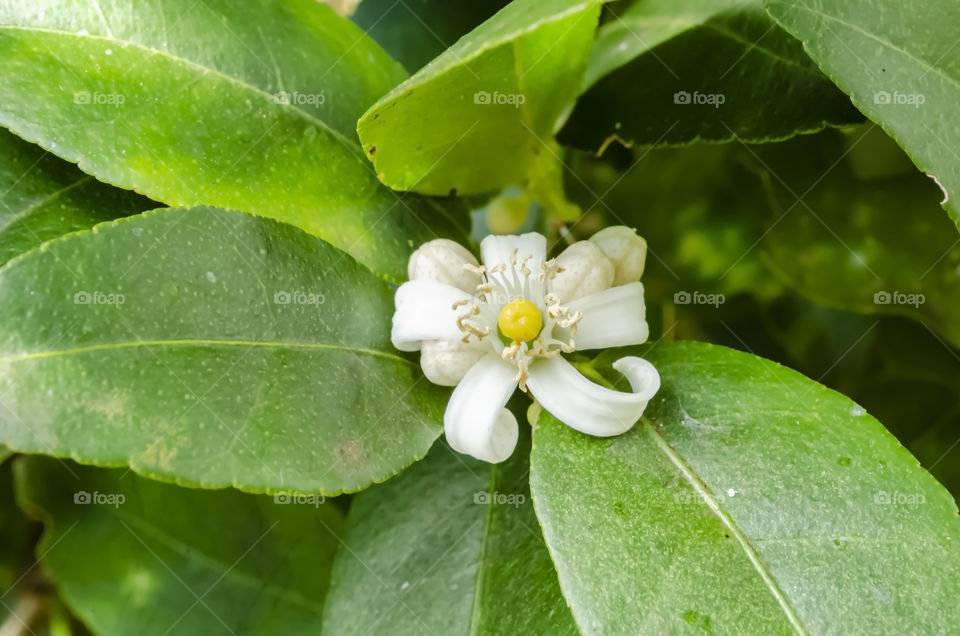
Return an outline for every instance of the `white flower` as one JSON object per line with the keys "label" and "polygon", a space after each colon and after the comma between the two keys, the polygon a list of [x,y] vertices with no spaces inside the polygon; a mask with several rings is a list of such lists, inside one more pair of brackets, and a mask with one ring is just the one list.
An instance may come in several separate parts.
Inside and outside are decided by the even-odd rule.
{"label": "white flower", "polygon": [[658,373],[650,363],[638,357],[623,357],[612,365],[627,378],[634,392],[620,392],[597,385],[580,374],[561,354],[577,351],[638,344],[648,339],[642,283],[638,282],[646,252],[646,243],[629,228],[607,228],[597,240],[576,242],[555,259],[546,261],[546,239],[536,232],[517,236],[488,236],[481,242],[482,266],[461,245],[442,239],[423,244],[411,257],[408,269],[411,280],[397,288],[392,333],[393,346],[404,351],[421,351],[421,365],[427,378],[438,385],[456,386],[443,417],[447,442],[456,450],[495,464],[512,455],[518,436],[518,422],[505,405],[517,386],[530,393],[546,410],[573,429],[595,436],[615,436],[632,428],[661,384]]}

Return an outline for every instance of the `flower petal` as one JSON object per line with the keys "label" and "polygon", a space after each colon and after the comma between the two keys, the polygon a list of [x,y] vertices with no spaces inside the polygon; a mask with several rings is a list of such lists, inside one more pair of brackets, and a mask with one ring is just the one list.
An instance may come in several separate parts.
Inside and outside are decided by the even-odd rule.
{"label": "flower petal", "polygon": [[[541,265],[546,259],[546,238],[538,233],[533,232],[520,235],[489,235],[481,241],[481,252],[482,260],[488,272],[499,264],[509,265],[511,255],[516,250],[518,259],[529,256],[526,266],[531,271],[534,281],[543,269]],[[487,274],[495,278],[501,276],[498,274]]]}
{"label": "flower petal", "polygon": [[454,450],[491,463],[497,463],[509,458],[515,448],[518,437],[518,424],[512,413],[504,407],[517,385],[515,367],[491,353],[482,358],[466,375],[453,392],[444,415],[444,424],[447,441]]}
{"label": "flower petal", "polygon": [[550,291],[557,296],[561,304],[567,304],[575,300],[606,290],[613,285],[615,266],[597,245],[589,241],[579,241],[569,246],[557,257],[556,262],[560,269],[550,283]]}
{"label": "flower petal", "polygon": [[627,377],[633,389],[632,393],[611,390],[594,383],[583,376],[568,361],[558,358],[543,358],[531,365],[527,382],[527,387],[543,408],[570,427],[593,436],[606,437],[618,435],[630,429],[642,415],[649,401],[660,387],[660,378],[655,368],[648,361],[635,357],[623,357],[612,365]]}
{"label": "flower petal", "polygon": [[463,246],[449,239],[435,239],[420,246],[411,256],[408,263],[408,280],[429,280],[453,286],[471,294],[481,282],[479,274],[463,266],[466,265],[479,266],[476,258]]}
{"label": "flower petal", "polygon": [[576,350],[583,350],[640,344],[646,341],[649,335],[649,328],[645,319],[645,307],[642,283],[635,282],[605,290],[570,303],[569,308],[571,312],[582,311],[582,317],[578,324],[574,343]]}
{"label": "flower petal", "polygon": [[471,344],[466,344],[459,340],[431,340],[422,342],[420,363],[426,378],[433,383],[443,386],[456,386],[473,366],[485,355],[491,350],[488,346],[480,348]]}
{"label": "flower petal", "polygon": [[460,340],[463,334],[456,325],[457,315],[464,310],[453,310],[452,305],[456,302],[470,297],[466,292],[451,286],[431,281],[419,280],[405,282],[396,291],[391,337],[394,347],[403,351],[415,351],[420,349],[420,340]]}
{"label": "flower petal", "polygon": [[624,226],[610,226],[595,233],[589,240],[597,245],[612,262],[615,267],[615,273],[613,285],[618,286],[639,280],[643,274],[647,251],[647,242],[637,234],[635,229]]}

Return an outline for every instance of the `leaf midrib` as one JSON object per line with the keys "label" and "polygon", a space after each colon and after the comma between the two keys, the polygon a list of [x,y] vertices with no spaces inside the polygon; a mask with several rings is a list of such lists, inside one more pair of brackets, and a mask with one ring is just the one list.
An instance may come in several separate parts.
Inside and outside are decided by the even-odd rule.
{"label": "leaf midrib", "polygon": [[721,507],[719,502],[706,485],[686,462],[675,451],[656,429],[652,422],[645,417],[641,419],[641,424],[647,432],[657,448],[668,458],[689,484],[730,532],[740,545],[752,565],[760,576],[768,590],[780,606],[789,622],[797,633],[805,636],[809,633],[800,621],[791,605],[771,574],[760,560],[759,555],[725,509]]}
{"label": "leaf midrib", "polygon": [[102,351],[148,347],[219,347],[268,348],[280,348],[310,350],[336,350],[359,355],[370,355],[413,366],[412,362],[397,355],[385,351],[332,343],[312,343],[289,341],[257,341],[214,339],[171,339],[167,340],[143,340],[100,344],[55,350],[27,352],[12,355],[0,356],[0,364]]}
{"label": "leaf midrib", "polygon": [[[490,528],[493,523],[493,518],[496,506],[491,502],[485,510],[480,551],[477,559],[478,563],[474,583],[474,592],[471,610],[471,618],[468,632],[469,636],[475,636],[479,633],[482,618],[483,586],[485,576],[485,561],[487,556],[490,534]],[[490,468],[490,477],[488,483],[488,493],[495,493],[498,470],[497,464],[492,464]]]}
{"label": "leaf midrib", "polygon": [[97,40],[112,43],[125,48],[132,47],[151,54],[167,58],[177,64],[199,70],[251,91],[270,100],[282,110],[291,111],[301,118],[326,131],[352,150],[362,152],[359,142],[346,136],[322,120],[305,111],[288,104],[276,103],[274,96],[257,86],[228,74],[217,68],[211,67],[167,51],[126,39],[93,34],[79,35],[73,32],[54,28],[23,25],[4,24],[0,26],[0,30],[15,30],[54,34],[84,40]]}

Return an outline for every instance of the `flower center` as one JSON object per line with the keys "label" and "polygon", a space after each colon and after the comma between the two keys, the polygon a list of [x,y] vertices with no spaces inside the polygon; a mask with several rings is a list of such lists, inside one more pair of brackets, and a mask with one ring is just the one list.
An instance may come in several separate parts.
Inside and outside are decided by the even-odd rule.
{"label": "flower center", "polygon": [[531,302],[523,298],[518,298],[503,306],[499,314],[497,324],[501,333],[506,337],[515,342],[530,342],[539,335],[543,326],[543,317],[538,308]]}

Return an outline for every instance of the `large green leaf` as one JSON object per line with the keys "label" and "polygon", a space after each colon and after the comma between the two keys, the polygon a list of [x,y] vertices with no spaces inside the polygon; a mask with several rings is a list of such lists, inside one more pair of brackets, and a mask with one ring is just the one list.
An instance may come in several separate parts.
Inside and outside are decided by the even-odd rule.
{"label": "large green leaf", "polygon": [[777,27],[764,12],[761,0],[654,0],[634,3],[600,29],[586,74],[583,94],[560,140],[593,151],[614,135],[626,144],[685,143],[698,139],[723,142],[736,136],[754,142],[770,141],[821,128],[829,124],[845,124],[863,120],[847,98],[817,68],[794,38]]}
{"label": "large green leaf", "polygon": [[509,0],[420,0],[400,2],[393,0],[363,0],[350,18],[388,52],[411,72],[415,72],[442,53],[462,36],[490,17],[507,4]]}
{"label": "large green leaf", "polygon": [[356,27],[314,0],[258,0],[238,4],[229,0],[107,1],[81,5],[53,0],[16,0],[0,5],[0,93],[0,123],[107,182],[134,189],[173,206],[213,205],[246,211],[292,223],[346,250],[381,275],[402,280],[411,245],[452,230],[437,202],[414,197],[401,200],[379,184],[359,149],[354,123],[367,106],[405,77],[404,70]]}
{"label": "large green leaf", "polygon": [[890,313],[918,319],[960,347],[960,323],[955,319],[960,309],[960,288],[957,284],[957,269],[960,265],[960,244],[954,227],[937,205],[942,196],[935,184],[904,161],[906,170],[885,174],[873,174],[871,165],[861,166],[862,161],[889,154],[883,144],[891,145],[894,156],[903,154],[878,128],[845,141],[833,134],[797,139],[782,147],[773,146],[756,150],[771,185],[774,219],[761,244],[766,261],[788,283],[821,304],[865,314]]}
{"label": "large green leaf", "polygon": [[710,630],[723,633],[859,633],[948,632],[960,619],[955,591],[960,585],[960,525],[954,500],[879,423],[850,400],[770,361],[716,346],[691,342],[657,346],[648,356],[662,374],[663,388],[633,431],[613,439],[595,439],[573,431],[544,413],[534,431],[531,482],[537,513],[560,576],[560,584],[584,633],[673,633]]}
{"label": "large green leaf", "polygon": [[389,340],[393,301],[391,288],[338,249],[291,226],[237,212],[200,208],[161,210],[99,226],[90,232],[73,234],[10,262],[0,273],[0,393],[5,407],[0,413],[0,441],[17,450],[71,457],[88,464],[129,465],[139,473],[162,479],[214,487],[230,485],[253,492],[287,489],[333,493],[359,489],[387,478],[425,453],[439,433],[445,392],[423,381],[415,363],[396,354]]}
{"label": "large green leaf", "polygon": [[919,3],[906,3],[895,0],[765,0],[767,10],[780,25],[802,41],[807,52],[865,114],[878,123],[907,150],[920,169],[936,177],[950,195],[945,204],[955,222],[960,222],[960,153],[960,128],[949,124],[960,101],[960,48],[956,47],[956,26],[960,21],[960,4],[952,0],[935,0]]}
{"label": "large green leaf", "polygon": [[51,239],[73,231],[88,228],[100,222],[135,213],[158,206],[150,200],[131,192],[110,187],[83,173],[74,166],[58,159],[37,146],[28,143],[0,128],[0,264]]}
{"label": "large green leaf", "polygon": [[444,443],[436,445],[429,456],[392,481],[372,488],[354,498],[348,520],[346,540],[336,559],[326,610],[325,631],[334,634],[361,634],[389,632],[393,634],[573,634],[578,633],[560,591],[529,497],[528,472],[529,435],[506,464],[490,465],[456,454]]}
{"label": "large green leaf", "polygon": [[240,633],[245,634],[317,634],[332,562],[343,520],[337,507],[319,497],[296,501],[244,494],[233,490],[201,491],[153,482],[124,471],[83,467],[36,456],[20,458],[14,465],[20,505],[46,522],[46,531],[37,551],[44,569],[58,585],[64,599],[95,633],[103,635]]}
{"label": "large green leaf", "polygon": [[543,175],[556,160],[549,146],[577,94],[579,82],[588,55],[600,7],[599,0],[516,0],[457,42],[425,68],[387,94],[364,114],[358,125],[359,136],[382,181],[394,188],[431,194],[478,193],[510,185],[528,186],[548,179]]}

